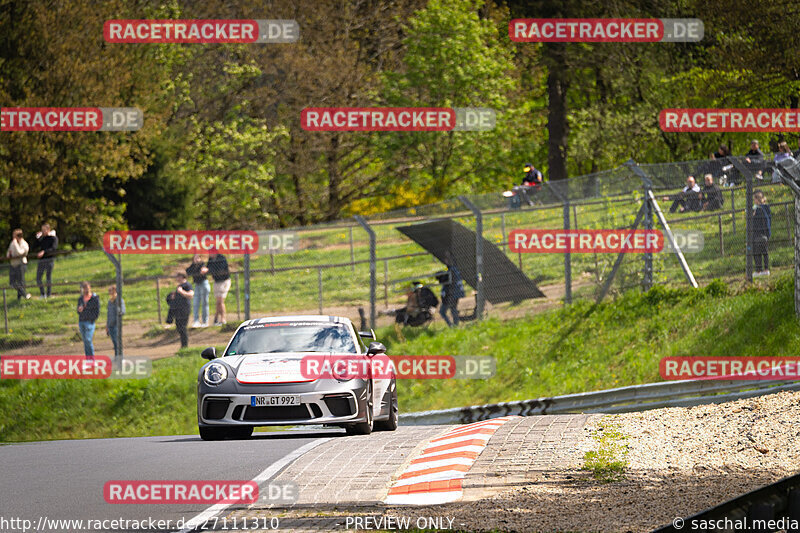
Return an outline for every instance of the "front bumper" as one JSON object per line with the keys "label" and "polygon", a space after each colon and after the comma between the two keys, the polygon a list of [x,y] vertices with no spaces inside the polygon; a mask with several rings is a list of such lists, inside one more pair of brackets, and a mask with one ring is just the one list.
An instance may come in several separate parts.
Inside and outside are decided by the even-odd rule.
{"label": "front bumper", "polygon": [[[293,387],[254,387],[246,393],[229,393],[213,391],[213,387],[201,386],[198,390],[198,423],[202,426],[222,425],[227,426],[245,425],[250,426],[321,424],[350,424],[365,421],[366,387],[334,387],[329,390],[316,390],[308,392],[299,392]],[[251,396],[266,394],[290,394],[300,397],[300,404],[295,406],[279,406],[255,407],[251,405]]]}

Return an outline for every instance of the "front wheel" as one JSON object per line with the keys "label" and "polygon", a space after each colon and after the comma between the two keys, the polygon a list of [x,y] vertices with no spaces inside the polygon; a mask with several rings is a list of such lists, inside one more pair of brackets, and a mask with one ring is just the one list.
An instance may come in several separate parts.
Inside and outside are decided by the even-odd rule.
{"label": "front wheel", "polygon": [[384,421],[376,421],[374,425],[376,431],[394,431],[397,429],[399,416],[398,411],[398,401],[396,383],[392,382],[392,388],[393,388],[390,405],[390,411],[389,418]]}
{"label": "front wheel", "polygon": [[209,441],[222,440],[226,438],[235,439],[247,439],[252,435],[253,427],[249,426],[217,427],[202,426],[198,426],[199,433],[202,440]]}
{"label": "front wheel", "polygon": [[365,403],[366,415],[366,422],[363,422],[350,425],[345,428],[347,435],[369,435],[373,429],[373,395],[372,382],[370,381],[367,388],[367,398]]}
{"label": "front wheel", "polygon": [[221,440],[225,437],[224,428],[218,427],[209,427],[199,426],[199,433],[202,440],[207,441],[212,441]]}

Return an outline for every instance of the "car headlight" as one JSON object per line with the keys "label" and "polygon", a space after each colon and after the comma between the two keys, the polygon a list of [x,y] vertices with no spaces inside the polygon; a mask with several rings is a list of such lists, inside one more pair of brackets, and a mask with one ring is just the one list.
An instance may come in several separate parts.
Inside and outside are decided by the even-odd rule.
{"label": "car headlight", "polygon": [[204,369],[204,380],[206,384],[214,386],[219,384],[228,378],[228,371],[225,365],[218,363],[211,363]]}

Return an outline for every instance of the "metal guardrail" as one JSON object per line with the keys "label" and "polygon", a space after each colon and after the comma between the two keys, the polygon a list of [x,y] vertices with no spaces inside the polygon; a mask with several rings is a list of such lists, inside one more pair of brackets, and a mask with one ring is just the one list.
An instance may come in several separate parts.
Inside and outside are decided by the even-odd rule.
{"label": "metal guardrail", "polygon": [[668,407],[680,407],[723,402],[775,393],[788,390],[800,390],[800,382],[764,380],[730,381],[708,380],[685,380],[646,384],[599,391],[525,400],[421,412],[400,414],[400,422],[406,425],[425,425],[469,423],[509,415],[529,416],[551,414],[586,413],[604,413],[609,414],[640,411]]}
{"label": "metal guardrail", "polygon": [[670,524],[657,529],[652,533],[678,533],[698,530],[768,532],[783,530],[792,532],[797,531],[800,524],[800,473],[748,493],[686,518],[677,518]]}

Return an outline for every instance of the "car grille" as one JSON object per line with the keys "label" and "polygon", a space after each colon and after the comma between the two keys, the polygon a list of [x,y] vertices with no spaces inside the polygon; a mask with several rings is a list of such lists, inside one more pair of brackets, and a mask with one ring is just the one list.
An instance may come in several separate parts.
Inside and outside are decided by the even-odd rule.
{"label": "car grille", "polygon": [[270,420],[297,420],[310,419],[311,417],[308,410],[305,405],[297,405],[299,406],[267,407],[247,407],[244,414],[243,420],[247,421]]}
{"label": "car grille", "polygon": [[350,395],[332,395],[324,397],[324,400],[328,408],[333,416],[348,416],[353,414]]}
{"label": "car grille", "polygon": [[224,418],[228,408],[230,401],[226,399],[210,399],[205,401],[205,414],[204,418],[211,420]]}

